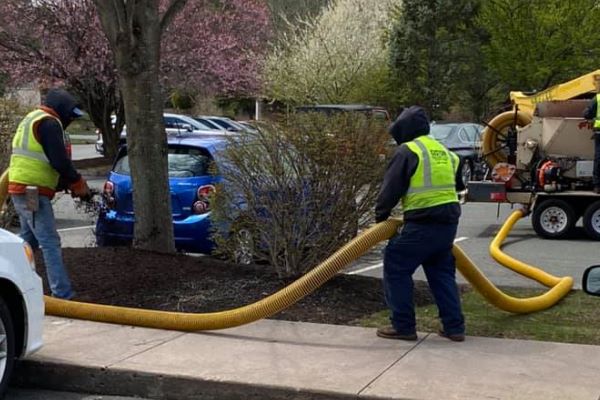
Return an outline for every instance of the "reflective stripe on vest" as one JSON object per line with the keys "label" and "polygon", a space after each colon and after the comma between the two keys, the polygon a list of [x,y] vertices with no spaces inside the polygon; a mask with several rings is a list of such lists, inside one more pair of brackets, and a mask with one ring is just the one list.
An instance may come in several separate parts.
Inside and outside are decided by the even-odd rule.
{"label": "reflective stripe on vest", "polygon": [[597,94],[596,97],[596,103],[597,107],[596,116],[593,127],[596,130],[600,130],[600,94]]}
{"label": "reflective stripe on vest", "polygon": [[440,143],[434,139],[427,136],[422,136],[406,144],[411,151],[417,155],[419,162],[417,168],[410,181],[409,189],[402,200],[403,210],[407,211],[426,208],[444,204],[458,202],[455,178],[459,162],[458,156],[448,150]]}
{"label": "reflective stripe on vest", "polygon": [[62,126],[59,119],[48,113],[42,110],[34,110],[27,115],[20,123],[12,143],[13,148],[10,161],[9,172],[9,182],[55,189],[58,183],[59,178],[59,174],[50,164],[45,154],[42,146],[35,137],[33,129],[35,124],[45,118],[51,118],[57,121]]}

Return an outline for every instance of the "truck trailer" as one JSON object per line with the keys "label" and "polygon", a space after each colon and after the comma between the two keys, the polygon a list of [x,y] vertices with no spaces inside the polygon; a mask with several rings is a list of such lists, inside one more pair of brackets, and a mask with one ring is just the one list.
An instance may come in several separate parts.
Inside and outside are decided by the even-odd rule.
{"label": "truck trailer", "polygon": [[581,217],[586,234],[594,240],[600,240],[600,194],[594,193],[592,180],[594,149],[592,125],[583,118],[584,111],[595,94],[596,80],[600,80],[600,69],[589,74],[529,96],[519,92],[511,92],[513,109],[497,115],[487,124],[483,133],[482,156],[492,172],[486,181],[468,183],[466,201],[520,204],[531,217],[533,228],[539,236],[551,239],[568,238]]}

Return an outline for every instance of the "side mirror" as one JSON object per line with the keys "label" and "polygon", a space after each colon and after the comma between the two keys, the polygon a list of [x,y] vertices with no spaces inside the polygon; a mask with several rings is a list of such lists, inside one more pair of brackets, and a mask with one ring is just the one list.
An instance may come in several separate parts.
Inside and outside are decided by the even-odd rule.
{"label": "side mirror", "polygon": [[193,132],[193,128],[191,124],[189,124],[183,123],[185,124],[180,124],[180,128],[188,132]]}
{"label": "side mirror", "polygon": [[583,276],[582,283],[583,290],[587,293],[594,296],[600,296],[600,264],[595,266],[591,266],[586,269]]}

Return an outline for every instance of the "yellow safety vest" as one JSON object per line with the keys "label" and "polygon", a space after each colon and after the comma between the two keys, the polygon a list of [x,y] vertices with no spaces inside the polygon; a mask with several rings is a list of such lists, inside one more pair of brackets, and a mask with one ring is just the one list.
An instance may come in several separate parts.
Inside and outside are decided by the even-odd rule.
{"label": "yellow safety vest", "polygon": [[594,121],[594,125],[593,126],[594,130],[600,130],[600,94],[597,94],[596,97],[596,102],[597,106],[596,117]]}
{"label": "yellow safety vest", "polygon": [[12,143],[12,151],[9,168],[9,181],[16,183],[54,189],[58,186],[59,174],[50,164],[45,154],[42,146],[35,137],[33,128],[36,123],[46,118],[52,118],[59,122],[62,131],[62,125],[59,119],[52,115],[42,110],[38,109],[31,112],[22,120],[18,127]]}
{"label": "yellow safety vest", "polygon": [[402,199],[403,212],[433,207],[439,205],[458,202],[455,179],[459,163],[459,157],[448,150],[436,140],[428,136],[422,136],[406,144],[411,151],[418,156],[418,166],[410,181],[408,192]]}

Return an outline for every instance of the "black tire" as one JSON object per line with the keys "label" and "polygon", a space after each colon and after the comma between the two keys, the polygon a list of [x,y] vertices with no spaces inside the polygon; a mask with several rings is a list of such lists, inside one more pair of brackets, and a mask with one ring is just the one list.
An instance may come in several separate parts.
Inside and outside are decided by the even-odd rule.
{"label": "black tire", "polygon": [[532,216],[532,224],[534,229],[539,236],[549,239],[561,239],[567,237],[571,234],[577,220],[577,217],[573,207],[567,201],[556,199],[551,199],[543,201],[535,206]]}
{"label": "black tire", "polygon": [[583,225],[586,232],[589,237],[595,240],[600,240],[600,201],[596,201],[587,207],[583,215]]}
{"label": "black tire", "polygon": [[0,298],[0,377],[0,399],[3,398],[9,383],[13,371],[15,360],[15,336],[12,318],[10,311],[3,298]]}

